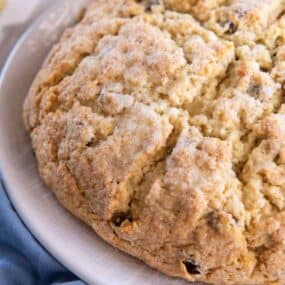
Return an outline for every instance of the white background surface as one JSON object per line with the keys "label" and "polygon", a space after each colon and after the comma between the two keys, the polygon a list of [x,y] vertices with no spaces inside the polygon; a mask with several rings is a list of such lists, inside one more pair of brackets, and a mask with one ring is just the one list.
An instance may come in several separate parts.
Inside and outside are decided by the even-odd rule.
{"label": "white background surface", "polygon": [[0,22],[0,27],[2,28],[9,25],[13,25],[20,24],[24,22],[31,17],[32,13],[41,5],[46,1],[44,0],[27,0],[29,1],[21,0],[6,0],[6,6],[5,4],[4,9],[1,13]]}
{"label": "white background surface", "polygon": [[43,12],[48,6],[53,4],[57,0],[4,0],[6,4],[5,4],[4,8],[0,13],[0,71],[7,57],[15,43],[19,37],[37,16]]}

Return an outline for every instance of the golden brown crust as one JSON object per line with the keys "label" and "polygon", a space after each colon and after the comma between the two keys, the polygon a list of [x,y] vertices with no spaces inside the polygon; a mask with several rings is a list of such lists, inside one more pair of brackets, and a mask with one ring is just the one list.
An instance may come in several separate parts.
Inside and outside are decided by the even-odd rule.
{"label": "golden brown crust", "polygon": [[30,131],[42,178],[66,208],[89,225],[104,239],[116,247],[137,257],[168,275],[215,284],[251,285],[283,285],[285,281],[285,213],[285,107],[283,98],[285,50],[284,16],[285,6],[284,1],[270,0],[167,0],[163,1],[149,0],[140,1],[130,0],[93,0],[80,23],[66,31],[60,41],[52,50],[34,81],[24,105],[24,116],[26,127]]}

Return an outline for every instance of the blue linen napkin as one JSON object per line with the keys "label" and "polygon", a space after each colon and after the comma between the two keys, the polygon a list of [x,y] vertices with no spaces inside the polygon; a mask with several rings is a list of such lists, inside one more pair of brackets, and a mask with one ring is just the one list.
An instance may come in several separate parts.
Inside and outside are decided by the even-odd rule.
{"label": "blue linen napkin", "polygon": [[87,284],[78,280],[78,278],[66,269],[47,253],[35,239],[27,229],[18,216],[7,196],[4,184],[0,176],[0,284],[3,285],[79,285]]}

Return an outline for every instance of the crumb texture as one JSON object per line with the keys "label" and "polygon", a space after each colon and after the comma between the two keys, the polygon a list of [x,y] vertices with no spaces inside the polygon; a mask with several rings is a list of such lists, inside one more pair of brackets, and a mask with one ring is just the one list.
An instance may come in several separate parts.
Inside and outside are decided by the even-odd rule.
{"label": "crumb texture", "polygon": [[53,47],[32,85],[24,105],[24,119],[31,136],[41,176],[63,206],[94,229],[101,237],[116,247],[142,260],[151,266],[171,276],[218,285],[285,285],[285,102],[284,98],[285,76],[285,1],[281,0],[92,0],[79,23],[66,30],[59,42]]}

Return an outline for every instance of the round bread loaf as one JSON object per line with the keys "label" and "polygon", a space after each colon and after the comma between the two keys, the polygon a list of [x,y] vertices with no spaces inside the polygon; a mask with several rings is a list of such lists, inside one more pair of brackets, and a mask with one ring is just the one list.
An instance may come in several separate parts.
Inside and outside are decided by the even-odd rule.
{"label": "round bread loaf", "polygon": [[285,1],[277,0],[111,0],[92,0],[79,23],[65,32],[58,44],[54,46],[34,81],[24,105],[24,119],[31,136],[41,176],[63,206],[91,227],[105,240],[114,246],[142,260],[151,266],[171,276],[220,285],[285,285],[285,106],[284,102],[285,58]]}

